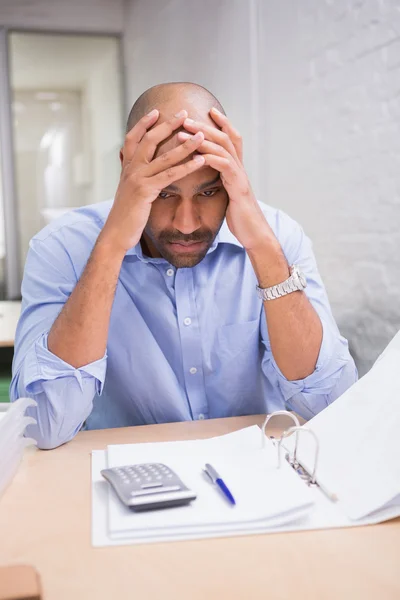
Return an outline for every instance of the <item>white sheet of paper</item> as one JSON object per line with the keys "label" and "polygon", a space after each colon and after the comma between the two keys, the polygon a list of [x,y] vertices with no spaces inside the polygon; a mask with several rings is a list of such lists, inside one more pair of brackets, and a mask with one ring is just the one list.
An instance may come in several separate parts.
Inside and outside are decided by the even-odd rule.
{"label": "white sheet of paper", "polygon": [[101,475],[100,471],[107,467],[106,451],[92,451],[92,544],[96,547],[150,543],[176,541],[217,537],[224,537],[262,533],[271,533],[340,527],[378,523],[400,515],[400,496],[383,510],[364,519],[354,522],[341,513],[337,505],[329,501],[316,487],[310,490],[315,502],[312,510],[306,509],[295,515],[288,515],[286,519],[280,517],[276,520],[270,519],[267,524],[252,524],[246,527],[237,528],[234,524],[220,527],[188,529],[178,531],[164,530],[149,536],[144,532],[140,534],[131,531],[110,535],[108,527],[108,497],[110,490],[109,485]]}
{"label": "white sheet of paper", "polygon": [[[394,346],[385,352],[370,371],[332,404],[305,425],[317,434],[320,445],[320,453],[317,472],[317,480],[332,492],[337,494],[341,510],[352,520],[360,519],[380,509],[400,494],[400,376],[400,351]],[[313,459],[315,450],[314,441],[310,436],[304,434],[299,437],[298,457],[301,463],[310,471],[313,465]],[[288,446],[293,444],[293,439],[287,438]]]}
{"label": "white sheet of paper", "polygon": [[[248,527],[251,523],[262,522],[282,516],[286,519],[290,515],[311,505],[312,499],[309,489],[285,461],[281,469],[277,469],[277,454],[272,442],[268,441],[265,448],[261,449],[260,429],[256,426],[217,438],[193,441],[116,445],[108,447],[108,467],[145,462],[164,462],[175,471],[189,488],[196,492],[198,498],[187,506],[172,508],[162,511],[135,512],[124,506],[113,491],[109,494],[109,529],[112,534],[133,530],[138,533],[142,531],[149,535],[151,531],[173,530],[190,528],[216,527],[233,524]],[[228,486],[237,502],[235,506],[230,505],[216,486],[212,485],[202,471],[206,462],[214,466]]]}

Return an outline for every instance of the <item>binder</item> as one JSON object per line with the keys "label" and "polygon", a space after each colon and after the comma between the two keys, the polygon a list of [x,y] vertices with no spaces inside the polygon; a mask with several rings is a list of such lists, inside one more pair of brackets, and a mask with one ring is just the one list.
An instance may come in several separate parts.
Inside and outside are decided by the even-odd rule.
{"label": "binder", "polygon": [[[369,372],[326,409],[301,427],[294,413],[279,411],[267,416],[261,428],[254,426],[220,437],[202,440],[109,446],[106,451],[95,451],[92,455],[92,478],[93,482],[92,543],[96,546],[142,543],[249,534],[356,526],[377,523],[400,516],[400,384],[397,377],[400,360],[400,348],[393,343]],[[200,463],[210,462],[216,466],[233,490],[237,504],[228,517],[212,507],[213,498],[209,487],[206,502],[210,512],[195,509],[197,499],[182,517],[184,508],[170,509],[143,517],[132,514],[118,502],[99,474],[102,467],[162,459],[175,470],[189,486],[199,485],[197,498],[205,498],[207,491],[196,477],[200,477]],[[277,440],[268,435],[268,428],[275,416],[287,414],[289,426]],[[253,464],[263,483],[253,488],[253,495],[257,502],[246,504],[251,495],[245,493],[251,485],[251,479],[242,475]],[[235,512],[242,502],[246,510]]]}

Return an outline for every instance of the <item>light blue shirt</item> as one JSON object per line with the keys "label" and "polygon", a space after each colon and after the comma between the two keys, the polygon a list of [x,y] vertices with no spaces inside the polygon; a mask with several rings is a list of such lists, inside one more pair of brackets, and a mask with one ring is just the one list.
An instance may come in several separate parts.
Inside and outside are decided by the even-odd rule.
{"label": "light blue shirt", "polygon": [[357,372],[346,341],[339,333],[331,312],[326,293],[317,270],[311,244],[298,224],[281,211],[261,204],[266,217],[281,245],[289,264],[299,264],[307,279],[306,293],[323,323],[323,339],[315,372],[303,380],[288,381],[279,370],[271,351],[263,305],[256,293],[256,277],[246,252],[224,223],[216,239],[203,260],[193,268],[176,269],[164,259],[143,256],[140,244],[128,251],[123,261],[112,310],[106,354],[101,359],[80,368],[74,368],[50,352],[47,347],[47,336],[57,316],[78,282],[111,207],[111,201],[75,210],[54,221],[31,240],[22,286],[22,312],[17,330],[10,395],[12,400],[25,396],[33,397],[39,405],[29,413],[37,419],[37,426],[31,425],[28,432],[42,448],[55,447],[71,439],[82,427],[89,429],[148,424],[264,413],[289,407],[308,419],[331,403],[357,379]]}

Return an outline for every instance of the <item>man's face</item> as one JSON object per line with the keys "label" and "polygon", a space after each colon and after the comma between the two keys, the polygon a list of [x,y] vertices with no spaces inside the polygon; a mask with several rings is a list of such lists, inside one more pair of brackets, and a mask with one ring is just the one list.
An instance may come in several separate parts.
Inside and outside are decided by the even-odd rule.
{"label": "man's face", "polygon": [[[203,167],[165,188],[153,203],[149,219],[143,235],[149,251],[153,257],[163,257],[171,264],[178,268],[193,267],[203,259],[214,240],[224,220],[228,202],[228,196],[220,179],[219,172],[207,166]],[[216,127],[206,110],[198,111],[198,107],[188,102],[183,103],[177,99],[173,105],[162,107],[159,119],[155,126],[183,108],[187,109],[190,117]],[[155,157],[167,152],[180,144],[176,132],[158,147]],[[189,156],[184,162],[193,157]]]}
{"label": "man's face", "polygon": [[162,191],[157,199],[153,202],[150,217],[144,232],[144,238],[152,256],[162,256],[171,264],[178,268],[193,267],[203,259],[214,240],[224,220],[228,202],[228,197],[217,171],[206,166],[182,179],[173,183]]}

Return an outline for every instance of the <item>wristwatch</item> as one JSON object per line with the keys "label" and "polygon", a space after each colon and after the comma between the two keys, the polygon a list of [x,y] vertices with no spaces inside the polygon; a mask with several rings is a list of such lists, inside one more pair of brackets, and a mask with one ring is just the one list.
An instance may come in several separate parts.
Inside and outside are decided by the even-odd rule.
{"label": "wristwatch", "polygon": [[295,291],[300,291],[306,288],[307,282],[303,273],[297,265],[292,265],[290,268],[290,276],[287,280],[283,282],[268,288],[261,288],[257,285],[256,288],[259,298],[265,301],[273,300],[286,295]]}

